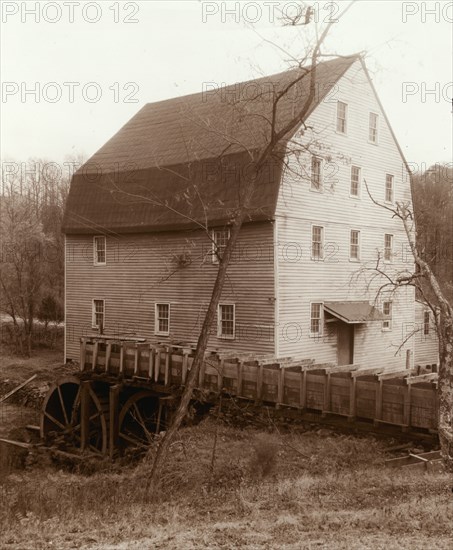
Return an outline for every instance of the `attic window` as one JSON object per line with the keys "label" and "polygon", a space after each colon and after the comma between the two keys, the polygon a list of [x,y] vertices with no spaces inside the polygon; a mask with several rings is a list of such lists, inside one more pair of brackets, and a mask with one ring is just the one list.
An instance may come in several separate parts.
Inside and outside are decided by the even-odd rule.
{"label": "attic window", "polygon": [[337,119],[336,128],[337,132],[344,134],[346,134],[347,128],[347,104],[343,102],[339,101],[337,103]]}
{"label": "attic window", "polygon": [[94,249],[94,265],[106,265],[106,236],[95,236],[93,241]]}
{"label": "attic window", "polygon": [[369,141],[372,143],[377,143],[378,133],[378,115],[375,113],[370,113],[369,118]]}
{"label": "attic window", "polygon": [[223,256],[223,254],[230,236],[230,228],[221,228],[212,230],[212,262],[217,264]]}

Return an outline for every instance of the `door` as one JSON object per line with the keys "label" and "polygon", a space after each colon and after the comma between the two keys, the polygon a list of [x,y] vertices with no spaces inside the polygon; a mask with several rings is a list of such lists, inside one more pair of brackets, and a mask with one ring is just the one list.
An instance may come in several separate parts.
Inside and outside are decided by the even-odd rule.
{"label": "door", "polygon": [[353,364],[354,350],[354,325],[349,324],[339,321],[337,324],[337,361],[338,365],[346,365]]}

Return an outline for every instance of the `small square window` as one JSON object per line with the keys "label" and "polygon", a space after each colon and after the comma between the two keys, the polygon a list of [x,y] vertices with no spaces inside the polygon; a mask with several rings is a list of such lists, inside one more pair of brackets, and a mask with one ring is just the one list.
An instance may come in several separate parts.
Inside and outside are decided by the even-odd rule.
{"label": "small square window", "polygon": [[378,135],[378,115],[374,113],[370,113],[369,118],[369,141],[373,143],[377,143]]}
{"label": "small square window", "polygon": [[100,330],[101,335],[103,333],[105,324],[105,300],[94,299],[92,305],[92,328]]}
{"label": "small square window", "polygon": [[93,241],[94,247],[94,265],[106,265],[106,236],[95,236]]}
{"label": "small square window", "polygon": [[310,307],[310,336],[322,336],[323,320],[323,303],[312,303]]}
{"label": "small square window", "polygon": [[219,304],[218,311],[218,338],[233,339],[235,338],[235,304]]}
{"label": "small square window", "polygon": [[393,257],[393,235],[389,234],[385,234],[384,245],[384,261],[387,262],[391,262]]}
{"label": "small square window", "polygon": [[212,229],[212,263],[218,263],[222,257],[228,241],[230,237],[230,228]]}
{"label": "small square window", "polygon": [[356,166],[351,166],[351,171],[350,194],[350,195],[354,197],[359,197],[360,191],[360,178],[361,172],[360,168]]}
{"label": "small square window", "polygon": [[320,158],[313,156],[311,166],[311,190],[322,191],[322,161]]}
{"label": "small square window", "polygon": [[394,176],[389,174],[386,175],[385,192],[385,201],[389,203],[393,203],[394,189]]}
{"label": "small square window", "polygon": [[323,244],[324,236],[324,228],[321,226],[312,226],[312,260],[322,260],[324,251],[324,242]]}
{"label": "small square window", "polygon": [[383,315],[387,318],[383,320],[382,327],[383,330],[391,330],[392,326],[392,302],[390,301],[384,301],[382,309]]}
{"label": "small square window", "polygon": [[360,258],[360,231],[356,230],[351,230],[350,235],[350,260],[358,261]]}
{"label": "small square window", "polygon": [[341,133],[346,134],[347,128],[347,104],[343,102],[339,101],[337,103],[337,117],[336,128],[337,132]]}

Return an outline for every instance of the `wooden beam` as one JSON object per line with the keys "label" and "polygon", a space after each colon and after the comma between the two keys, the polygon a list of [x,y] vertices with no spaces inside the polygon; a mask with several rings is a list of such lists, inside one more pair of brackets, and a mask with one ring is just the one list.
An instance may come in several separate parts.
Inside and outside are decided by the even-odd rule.
{"label": "wooden beam", "polygon": [[263,387],[264,365],[260,364],[258,367],[257,374],[256,395],[256,400],[258,401],[262,401]]}
{"label": "wooden beam", "polygon": [[281,367],[278,379],[278,383],[277,402],[276,407],[278,408],[283,404],[284,398],[284,387],[285,373],[285,369]]}
{"label": "wooden beam", "polygon": [[411,390],[412,386],[413,385],[409,384],[405,386],[404,396],[403,409],[403,422],[405,426],[405,427],[402,428],[405,430],[409,429],[410,425],[411,401]]}
{"label": "wooden beam", "polygon": [[351,372],[351,376],[355,377],[368,376],[372,376],[382,374],[383,368],[381,367],[376,367],[374,368],[370,368],[360,369]]}
{"label": "wooden beam", "polygon": [[151,380],[153,375],[154,356],[155,354],[153,346],[150,343],[149,347],[149,351],[148,370],[148,376]]}
{"label": "wooden beam", "polygon": [[300,388],[300,392],[299,401],[300,407],[302,410],[306,409],[307,397],[307,370],[303,369],[301,369]]}
{"label": "wooden beam", "polygon": [[161,351],[160,347],[159,349],[158,347],[156,350],[155,362],[154,375],[154,380],[157,384],[160,374],[161,352]]}
{"label": "wooden beam", "polygon": [[135,343],[134,346],[134,376],[137,376],[139,371],[139,367],[140,351],[139,347],[137,343]]}
{"label": "wooden beam", "polygon": [[84,372],[85,368],[86,348],[86,338],[81,338],[80,343],[80,371]]}
{"label": "wooden beam", "polygon": [[378,379],[381,380],[388,380],[398,378],[404,379],[406,377],[411,373],[406,370],[401,370],[399,371],[387,372],[381,373],[383,374],[378,375]]}
{"label": "wooden beam", "polygon": [[358,365],[340,365],[342,366],[338,366],[328,367],[324,369],[323,368],[324,372],[333,374],[337,373],[352,372],[356,371],[361,367]]}
{"label": "wooden beam", "polygon": [[89,428],[90,394],[90,390],[91,384],[88,380],[81,383],[81,400],[80,404],[81,418],[80,422],[81,424],[81,450],[82,452],[88,449],[89,445]]}
{"label": "wooden beam", "polygon": [[123,374],[124,372],[124,364],[125,346],[123,342],[120,347],[120,361],[119,370],[120,374]]}
{"label": "wooden beam", "polygon": [[115,455],[115,452],[118,446],[119,434],[119,396],[121,388],[121,385],[112,385],[109,390],[109,409],[110,415],[109,438],[109,456],[112,461]]}
{"label": "wooden beam", "polygon": [[92,370],[95,370],[96,368],[97,361],[98,357],[98,350],[99,342],[97,341],[95,341],[93,349],[92,362]]}
{"label": "wooden beam", "polygon": [[106,346],[105,366],[105,372],[108,373],[110,364],[111,354],[112,344],[109,340]]}
{"label": "wooden beam", "polygon": [[351,375],[353,374],[351,372],[350,383],[349,408],[349,412],[348,421],[352,422],[353,421],[355,420],[356,416],[356,390],[357,378]]}
{"label": "wooden beam", "polygon": [[429,373],[427,374],[407,377],[405,380],[408,385],[431,382],[438,380],[438,373]]}
{"label": "wooden beam", "polygon": [[169,385],[171,381],[171,361],[172,347],[170,346],[166,346],[165,351],[166,351],[165,362],[165,368],[164,381],[165,387]]}
{"label": "wooden beam", "polygon": [[375,398],[375,414],[374,423],[375,425],[382,420],[382,414],[383,392],[383,380],[379,378],[377,382]]}
{"label": "wooden beam", "polygon": [[322,416],[324,416],[328,413],[330,412],[331,404],[331,373],[329,369],[325,374],[324,387],[324,396],[323,403]]}
{"label": "wooden beam", "polygon": [[37,374],[35,374],[18,386],[2,397],[0,399],[0,403],[1,403],[5,401],[14,394],[25,386],[30,382],[34,380],[37,376]]}

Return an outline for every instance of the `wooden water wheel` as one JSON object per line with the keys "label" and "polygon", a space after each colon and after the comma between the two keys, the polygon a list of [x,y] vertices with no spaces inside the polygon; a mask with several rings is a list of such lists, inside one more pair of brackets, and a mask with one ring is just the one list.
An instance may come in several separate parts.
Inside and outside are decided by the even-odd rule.
{"label": "wooden water wheel", "polygon": [[148,391],[139,391],[131,396],[122,407],[119,418],[119,437],[121,448],[130,447],[145,448],[150,444],[156,432],[158,432],[164,420],[164,411],[161,403],[156,395]]}
{"label": "wooden water wheel", "polygon": [[107,453],[108,437],[109,411],[108,393],[102,388],[93,388],[92,384],[88,383],[81,384],[80,380],[74,377],[66,377],[56,382],[50,389],[44,401],[41,413],[40,430],[42,438],[49,443],[63,442],[67,446],[84,449],[103,454]]}

